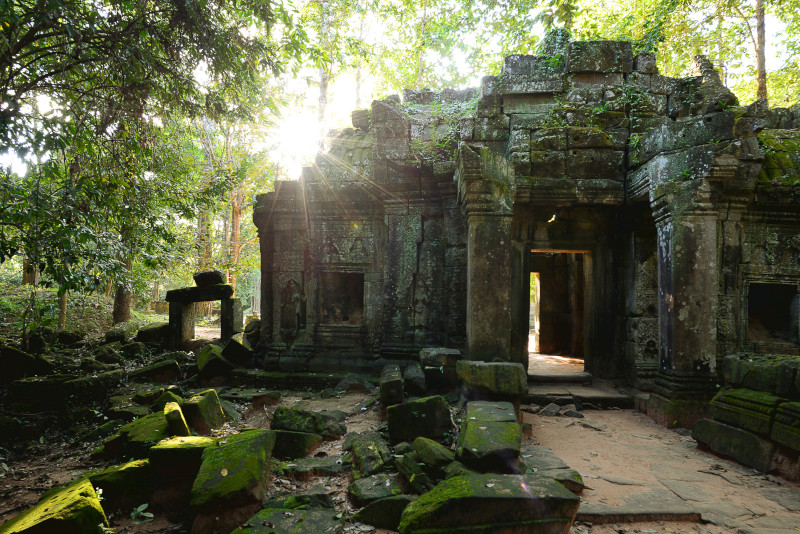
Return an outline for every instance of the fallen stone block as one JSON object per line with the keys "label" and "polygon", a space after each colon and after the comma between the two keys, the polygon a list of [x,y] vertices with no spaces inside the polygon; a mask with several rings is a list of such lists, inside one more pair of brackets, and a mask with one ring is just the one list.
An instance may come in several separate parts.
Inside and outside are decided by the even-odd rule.
{"label": "fallen stone block", "polygon": [[280,430],[272,430],[275,434],[275,444],[273,450],[273,456],[280,458],[301,458],[310,454],[313,450],[317,448],[322,441],[322,436],[318,434]]}
{"label": "fallen stone block", "polygon": [[473,474],[454,477],[441,482],[432,490],[422,495],[408,506],[402,514],[399,530],[401,534],[492,533],[568,534],[578,510],[580,499],[558,483],[551,479],[533,474],[521,475]]}
{"label": "fallen stone block", "polygon": [[129,380],[135,382],[145,382],[171,384],[180,376],[180,367],[177,361],[171,359],[154,363],[136,370],[130,372],[128,375]]}
{"label": "fallen stone block", "polygon": [[507,402],[497,402],[493,403],[477,401],[468,403],[456,448],[456,458],[470,468],[483,472],[520,473],[519,457],[521,444],[521,428],[516,418],[513,405]]}
{"label": "fallen stone block", "polygon": [[218,270],[207,270],[194,273],[193,278],[196,286],[201,287],[227,283],[226,275],[222,272]]}
{"label": "fallen stone block", "polygon": [[32,534],[37,533],[84,534],[90,532],[98,532],[99,527],[108,527],[108,523],[95,490],[90,481],[84,478],[76,483],[71,484],[43,499],[32,508],[20,514],[3,524],[0,530],[1,534],[28,533]]}
{"label": "fallen stone block", "polygon": [[334,387],[334,391],[338,393],[351,393],[355,392],[371,394],[374,390],[374,385],[363,377],[357,374],[349,374]]}
{"label": "fallen stone block", "polygon": [[528,471],[552,478],[563,485],[569,490],[576,494],[581,492],[585,487],[580,473],[566,464],[547,447],[532,445],[525,445],[522,449],[520,455],[521,461],[528,467]]}
{"label": "fallen stone block", "polygon": [[147,457],[151,447],[163,439],[170,436],[169,429],[166,418],[162,411],[144,416],[122,427],[115,435],[110,438],[99,448],[92,453],[92,457],[100,457],[111,458],[115,457],[142,458]]}
{"label": "fallen stone block", "polygon": [[123,322],[117,324],[106,332],[105,339],[107,343],[118,342],[124,344],[133,340],[137,335],[139,328],[135,322]]}
{"label": "fallen stone block", "polygon": [[277,508],[287,510],[328,509],[334,509],[335,507],[332,497],[320,486],[314,486],[309,491],[297,494],[287,494],[271,498],[264,502],[262,507],[265,509],[270,508]]}
{"label": "fallen stone block", "polygon": [[287,462],[281,464],[281,468],[299,480],[306,480],[312,477],[321,477],[338,474],[351,470],[351,463],[344,457],[340,455],[334,455],[322,458],[311,458],[299,459]]}
{"label": "fallen stone block", "polygon": [[136,341],[151,345],[164,345],[167,343],[169,336],[169,324],[165,322],[160,322],[156,323],[152,323],[142,326],[138,331],[134,339]]}
{"label": "fallen stone block", "polygon": [[478,393],[516,397],[527,393],[527,375],[521,363],[501,362],[463,361],[457,362],[457,370],[458,376],[467,388]]}
{"label": "fallen stone block", "polygon": [[184,399],[171,390],[166,390],[151,404],[150,408],[151,412],[155,412],[164,410],[164,407],[169,403],[182,403]]}
{"label": "fallen stone block", "polygon": [[163,409],[170,433],[175,436],[190,436],[191,434],[190,430],[181,410],[180,405],[176,402],[168,402]]}
{"label": "fallen stone block", "polygon": [[193,429],[200,434],[210,434],[212,429],[222,426],[225,420],[225,416],[222,410],[218,396],[214,389],[210,389],[191,397],[180,404],[181,409],[189,427]]}
{"label": "fallen stone block", "polygon": [[139,359],[143,358],[148,354],[148,350],[145,344],[141,342],[133,341],[120,346],[119,353],[127,360],[129,360],[139,358]]}
{"label": "fallen stone block", "polygon": [[270,474],[270,458],[275,439],[274,432],[263,430],[249,430],[238,434],[231,434],[217,441],[217,446],[209,447],[203,451],[200,469],[191,489],[190,506],[199,512],[192,524],[192,534],[202,534],[219,531],[228,532],[256,511],[263,500],[266,482]]}
{"label": "fallen stone block", "polygon": [[98,347],[94,352],[94,356],[97,361],[108,364],[121,364],[125,362],[125,357],[120,352],[122,344],[119,342],[114,342]]}
{"label": "fallen stone block", "polygon": [[776,411],[775,417],[770,435],[771,439],[782,445],[796,451],[800,451],[800,402],[787,402],[779,405]]}
{"label": "fallen stone block", "polygon": [[732,458],[744,464],[766,473],[771,471],[775,467],[773,458],[776,448],[775,443],[742,429],[730,426],[723,423],[707,419],[701,419],[692,427],[692,437],[716,453]]}
{"label": "fallen stone block", "polygon": [[402,375],[398,364],[387,364],[383,369],[380,380],[380,395],[381,403],[385,406],[389,406],[403,402],[404,392]]}
{"label": "fallen stone block", "polygon": [[334,510],[321,510],[315,509],[290,511],[276,508],[269,508],[260,511],[252,517],[240,528],[234,530],[232,534],[257,534],[261,533],[268,534],[280,533],[305,534],[318,534],[323,533],[340,534],[343,530],[345,519]]}
{"label": "fallen stone block", "polygon": [[249,368],[253,368],[255,364],[255,355],[251,346],[244,333],[240,332],[233,335],[225,344],[222,350],[221,354],[223,358],[235,366]]}
{"label": "fallen stone block", "polygon": [[424,396],[426,393],[426,388],[425,375],[422,369],[418,363],[412,362],[405,367],[403,374],[404,385],[406,393],[410,396]]}
{"label": "fallen stone block", "polygon": [[370,503],[356,513],[355,519],[361,522],[376,527],[396,531],[399,525],[401,516],[403,512],[406,508],[416,497],[408,495],[397,495],[377,500]]}
{"label": "fallen stone block", "polygon": [[449,407],[443,396],[430,396],[387,407],[387,418],[390,440],[394,443],[402,441],[411,441],[419,436],[435,439],[442,439],[452,428]]}
{"label": "fallen stone block", "polygon": [[413,443],[413,447],[419,460],[426,466],[426,471],[430,473],[434,478],[442,478],[444,475],[444,468],[456,459],[454,452],[435,441],[424,437],[417,437]]}
{"label": "fallen stone block", "polygon": [[148,459],[141,459],[90,472],[86,474],[94,488],[103,491],[100,495],[104,507],[109,510],[128,509],[149,501],[154,489],[152,468]]}
{"label": "fallen stone block", "polygon": [[0,384],[6,384],[14,380],[29,376],[42,375],[52,372],[53,368],[53,364],[43,356],[30,354],[10,346],[2,345],[0,348]]}
{"label": "fallen stone block", "polygon": [[272,417],[271,426],[272,430],[286,430],[298,432],[303,432],[322,435],[325,440],[333,440],[346,433],[346,429],[345,425],[338,421],[335,416],[318,412],[312,412],[300,409],[281,406],[276,409]]}
{"label": "fallen stone block", "polygon": [[405,480],[415,493],[421,494],[426,492],[433,488],[435,484],[422,467],[423,465],[415,452],[409,452],[400,457],[396,462],[398,470]]}
{"label": "fallen stone block", "polygon": [[365,431],[367,432],[349,434],[343,446],[343,450],[350,450],[354,466],[358,476],[363,477],[368,476],[383,471],[393,463],[394,457],[389,449],[388,445],[379,433],[374,431]]}
{"label": "fallen stone block", "polygon": [[538,415],[548,417],[556,416],[560,414],[561,408],[558,404],[550,403],[542,408],[538,411]]}
{"label": "fallen stone block", "polygon": [[356,480],[348,486],[348,491],[356,504],[363,506],[380,499],[400,494],[402,493],[395,474],[380,473]]}
{"label": "fallen stone block", "polygon": [[778,404],[784,400],[779,397],[748,389],[737,389],[733,390],[720,390],[710,402],[711,410],[714,420],[734,426],[761,435],[769,435],[773,420]]}
{"label": "fallen stone block", "polygon": [[209,447],[215,445],[216,439],[205,436],[182,436],[166,438],[149,449],[149,460],[154,474],[163,478],[188,477],[195,478],[201,465],[203,452]]}

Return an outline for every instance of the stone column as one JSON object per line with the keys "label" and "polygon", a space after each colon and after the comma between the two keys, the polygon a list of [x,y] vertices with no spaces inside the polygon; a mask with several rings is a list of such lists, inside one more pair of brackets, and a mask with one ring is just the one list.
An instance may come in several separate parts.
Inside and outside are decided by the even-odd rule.
{"label": "stone column", "polygon": [[651,399],[655,412],[651,415],[665,425],[690,427],[694,421],[704,415],[707,400],[714,392],[717,380],[716,367],[717,337],[718,265],[718,215],[709,202],[700,202],[697,195],[699,187],[692,183],[674,194],[664,195],[656,204],[655,217],[657,230],[659,370],[654,389],[656,394]]}

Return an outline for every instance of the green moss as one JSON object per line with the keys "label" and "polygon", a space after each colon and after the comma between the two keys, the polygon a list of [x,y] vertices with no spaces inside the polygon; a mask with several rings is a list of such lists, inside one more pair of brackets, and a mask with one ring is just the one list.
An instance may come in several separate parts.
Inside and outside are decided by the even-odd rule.
{"label": "green moss", "polygon": [[20,532],[26,532],[73,534],[102,533],[101,527],[107,527],[108,523],[96,493],[90,481],[85,478],[69,485],[40,501],[37,505],[0,526],[0,534],[10,534]]}

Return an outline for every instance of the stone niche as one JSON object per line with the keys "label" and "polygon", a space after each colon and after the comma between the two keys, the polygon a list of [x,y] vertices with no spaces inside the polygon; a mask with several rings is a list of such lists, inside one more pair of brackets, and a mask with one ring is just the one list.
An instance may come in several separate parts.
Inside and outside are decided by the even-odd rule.
{"label": "stone niche", "polygon": [[763,100],[742,107],[705,56],[696,57],[694,71],[682,79],[660,75],[653,53],[633,54],[631,43],[614,41],[573,42],[563,31],[545,37],[536,55],[510,55],[497,75],[484,77],[480,89],[405,92],[353,113],[353,126],[333,133],[329,152],[321,153],[297,181],[276,182],[275,191],[258,197],[253,217],[260,235],[262,264],[262,329],[259,348],[268,366],[285,370],[378,370],[388,360],[412,358],[424,347],[456,347],[470,360],[528,362],[532,273],[540,273],[540,325],[546,349],[583,359],[586,371],[649,390],[656,419],[687,426],[703,414],[717,387],[722,359],[746,351],[797,352],[800,256],[800,107],[770,109]]}

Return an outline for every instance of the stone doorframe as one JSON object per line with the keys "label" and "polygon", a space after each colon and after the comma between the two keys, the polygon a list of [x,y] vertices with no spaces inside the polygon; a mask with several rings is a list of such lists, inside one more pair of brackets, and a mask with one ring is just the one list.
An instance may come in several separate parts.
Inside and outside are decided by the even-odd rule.
{"label": "stone doorframe", "polygon": [[219,300],[221,304],[220,335],[221,342],[225,342],[235,334],[243,329],[243,315],[241,299],[232,297],[234,292],[233,286],[227,284],[218,284],[201,287],[189,287],[168,291],[165,299],[169,304],[169,332],[168,345],[174,349],[180,349],[185,342],[194,338],[195,328],[195,303]]}

